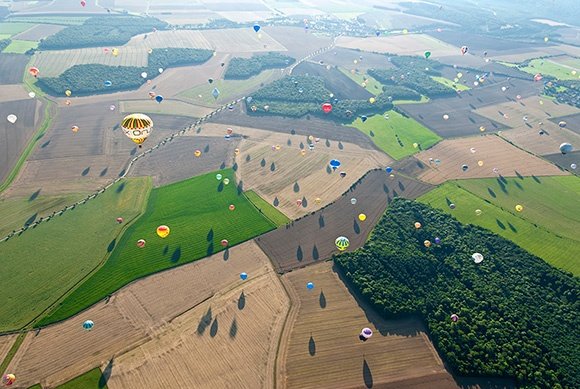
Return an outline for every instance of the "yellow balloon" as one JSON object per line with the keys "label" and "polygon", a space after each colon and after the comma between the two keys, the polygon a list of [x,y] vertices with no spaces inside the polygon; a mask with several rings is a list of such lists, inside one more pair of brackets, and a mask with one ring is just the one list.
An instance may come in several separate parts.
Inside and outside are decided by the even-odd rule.
{"label": "yellow balloon", "polygon": [[321,198],[317,197],[315,200],[316,205],[317,204],[320,204],[321,202]]}
{"label": "yellow balloon", "polygon": [[419,144],[418,146],[418,143],[413,143],[413,147],[416,148],[418,148]]}
{"label": "yellow balloon", "polygon": [[408,29],[404,29],[402,30],[403,34],[407,34],[408,33]]}
{"label": "yellow balloon", "polygon": [[518,204],[518,205],[515,206],[516,211],[518,212],[522,212],[523,210],[523,206]]}
{"label": "yellow balloon", "polygon": [[300,153],[301,153],[302,156],[305,156],[306,152],[306,150],[302,149]]}
{"label": "yellow balloon", "polygon": [[194,152],[194,156],[196,157],[200,157],[202,153],[200,150],[195,150]]}
{"label": "yellow balloon", "polygon": [[424,242],[424,246],[428,248],[429,247],[431,246],[431,242],[429,240],[425,240]]}
{"label": "yellow balloon", "polygon": [[237,148],[234,150],[234,154],[237,155],[240,153],[240,152],[239,148]]}
{"label": "yellow balloon", "polygon": [[358,215],[358,219],[361,221],[365,221],[367,217],[364,213],[362,213]]}
{"label": "yellow balloon", "polygon": [[482,167],[484,164],[485,163],[481,160],[480,160],[477,162],[478,166]]}
{"label": "yellow balloon", "polygon": [[114,47],[111,51],[113,56],[116,56],[114,57],[118,56],[119,52],[119,49],[115,48]]}
{"label": "yellow balloon", "polygon": [[374,104],[376,100],[374,97],[370,97],[372,98],[369,98],[369,102],[372,104]]}
{"label": "yellow balloon", "polygon": [[153,123],[151,119],[147,115],[141,114],[130,114],[125,117],[122,122],[121,126],[126,136],[130,138],[135,144],[141,145],[148,137],[153,127]]}
{"label": "yellow balloon", "polygon": [[414,225],[416,229],[422,228],[421,227],[421,223],[419,222],[415,222]]}
{"label": "yellow balloon", "polygon": [[66,90],[65,93],[66,96],[69,97],[73,94],[72,93],[70,90]]}
{"label": "yellow balloon", "polygon": [[156,231],[158,236],[162,238],[166,238],[170,233],[170,231],[169,227],[165,225],[158,226]]}

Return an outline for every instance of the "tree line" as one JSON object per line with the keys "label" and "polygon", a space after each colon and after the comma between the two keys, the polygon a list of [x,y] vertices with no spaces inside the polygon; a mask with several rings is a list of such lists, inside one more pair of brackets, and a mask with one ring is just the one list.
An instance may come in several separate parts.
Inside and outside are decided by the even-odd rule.
{"label": "tree line", "polygon": [[230,62],[224,76],[225,79],[246,79],[259,74],[265,69],[284,68],[294,63],[295,59],[291,57],[274,52],[269,53],[264,55],[255,55],[250,58],[235,57]]}
{"label": "tree line", "polygon": [[[87,95],[136,89],[145,83],[147,78],[151,79],[159,75],[159,69],[163,70],[170,67],[199,64],[205,62],[211,58],[214,53],[210,50],[179,48],[154,49],[149,55],[147,67],[121,66],[110,66],[99,64],[92,64],[76,65],[68,69],[57,77],[47,78],[39,78],[37,84],[45,92],[55,96],[63,94],[67,89],[72,91],[76,95]],[[144,71],[148,74],[146,78],[141,76]]]}
{"label": "tree line", "polygon": [[3,39],[5,40],[0,40],[0,53],[7,47],[10,45],[11,41],[10,39]]}
{"label": "tree line", "polygon": [[152,32],[156,29],[165,29],[168,24],[152,17],[122,16],[102,16],[92,17],[88,19],[81,25],[69,26],[53,35],[47,37],[39,42],[38,50],[63,50],[67,49],[104,46],[118,46],[126,44],[135,35]]}
{"label": "tree line", "polygon": [[[509,241],[480,227],[461,224],[451,216],[422,204],[402,199],[395,199],[373,232],[371,239],[360,250],[335,256],[334,260],[341,271],[358,292],[386,317],[393,318],[409,315],[419,315],[426,323],[436,348],[452,370],[460,375],[514,378],[520,387],[537,388],[580,388],[580,304],[578,300],[580,292],[580,280],[552,266]],[[485,259],[477,265],[472,258],[473,253],[481,253]],[[458,319],[455,323],[450,315],[457,315]],[[420,229],[413,226],[417,222],[421,224]]]}

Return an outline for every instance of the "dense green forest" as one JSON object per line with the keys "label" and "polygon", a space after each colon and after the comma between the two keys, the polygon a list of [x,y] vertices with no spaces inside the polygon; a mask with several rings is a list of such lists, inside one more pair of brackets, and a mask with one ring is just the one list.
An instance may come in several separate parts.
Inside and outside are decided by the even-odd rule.
{"label": "dense green forest", "polygon": [[[532,388],[580,388],[580,280],[551,266],[512,243],[484,229],[471,225],[463,225],[449,215],[422,204],[395,198],[366,245],[355,252],[335,256],[335,261],[345,276],[363,296],[388,318],[418,313],[425,320],[437,349],[453,370],[461,375],[472,376],[508,377],[516,379],[520,386]],[[481,253],[485,259],[477,265],[472,258],[473,253]],[[451,314],[457,314],[460,320],[452,322]],[[415,229],[414,222],[421,222],[421,228]],[[429,248],[424,244],[427,239],[432,243]]]}
{"label": "dense green forest", "polygon": [[125,44],[135,35],[146,33],[153,33],[154,29],[163,29],[167,27],[167,23],[151,17],[146,18],[133,16],[100,16],[88,18],[82,25],[73,26],[69,26],[57,33],[42,40],[37,49],[44,50],[53,50],[77,48],[105,46],[117,46]]}
{"label": "dense green forest", "polygon": [[369,69],[368,74],[373,77],[386,86],[393,85],[405,87],[427,96],[431,98],[438,97],[455,95],[456,91],[434,80],[430,76],[439,76],[442,74],[436,69],[440,69],[443,65],[438,62],[414,56],[390,56],[389,59],[391,63],[395,65],[398,69]]}
{"label": "dense green forest", "polygon": [[[97,64],[76,65],[67,70],[57,77],[51,78],[39,78],[37,84],[42,90],[52,95],[62,95],[68,88],[76,95],[86,95],[113,92],[138,88],[147,81],[140,74],[146,72],[149,79],[156,77],[159,73],[159,69],[165,69],[171,67],[204,63],[212,57],[212,50],[177,48],[169,48],[167,49],[156,49],[148,56],[148,67],[138,67],[120,66],[116,67]],[[110,82],[110,87],[106,82]]]}
{"label": "dense green forest", "polygon": [[1,52],[7,47],[10,45],[11,41],[10,39],[3,39],[5,40],[0,40],[0,52]]}
{"label": "dense green forest", "polygon": [[[324,81],[321,77],[301,75],[297,76],[287,76],[268,85],[257,91],[252,95],[252,99],[247,103],[248,113],[268,114],[295,117],[299,117],[309,114],[342,121],[350,121],[359,114],[383,113],[393,107],[391,101],[386,93],[378,95],[374,104],[367,100],[341,100],[333,99],[332,94],[325,86]],[[332,113],[326,114],[322,111],[322,103],[332,103]]]}
{"label": "dense green forest", "polygon": [[558,102],[568,104],[580,108],[580,88],[577,81],[573,80],[562,80],[560,81],[554,82],[546,84],[544,91],[545,94],[552,97],[555,97]]}
{"label": "dense green forest", "polygon": [[280,68],[284,68],[294,63],[295,59],[291,57],[274,52],[263,55],[255,55],[250,58],[246,58],[236,57],[231,60],[225,73],[224,79],[246,79],[258,74],[267,69]]}

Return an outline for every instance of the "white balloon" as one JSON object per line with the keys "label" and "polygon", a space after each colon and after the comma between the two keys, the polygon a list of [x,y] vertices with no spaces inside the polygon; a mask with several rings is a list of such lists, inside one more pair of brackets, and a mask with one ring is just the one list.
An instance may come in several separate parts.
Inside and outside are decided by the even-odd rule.
{"label": "white balloon", "polygon": [[17,120],[17,116],[13,114],[11,114],[7,116],[7,120],[12,124],[14,124]]}
{"label": "white balloon", "polygon": [[158,69],[159,73],[163,73],[164,69],[162,68],[160,68]]}
{"label": "white balloon", "polygon": [[35,92],[29,92],[29,94],[28,94],[30,98],[35,98],[36,95]]}
{"label": "white balloon", "polygon": [[147,78],[147,73],[146,72],[142,72],[141,75],[142,78]]}
{"label": "white balloon", "polygon": [[483,260],[484,259],[482,254],[478,253],[474,253],[472,256],[473,259],[476,264],[478,264],[482,262]]}

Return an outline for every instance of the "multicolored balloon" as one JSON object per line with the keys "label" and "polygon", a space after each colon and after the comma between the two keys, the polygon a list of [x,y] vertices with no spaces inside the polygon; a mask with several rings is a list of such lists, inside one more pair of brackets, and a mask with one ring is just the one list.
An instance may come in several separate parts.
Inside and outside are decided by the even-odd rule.
{"label": "multicolored balloon", "polygon": [[158,236],[162,238],[166,238],[170,233],[170,229],[169,227],[165,225],[160,225],[162,226],[157,227],[156,232]]}
{"label": "multicolored balloon", "polygon": [[128,138],[129,138],[140,147],[142,147],[142,143],[148,138],[153,127],[153,122],[150,117],[144,114],[136,113],[125,116],[121,123],[121,127]]}
{"label": "multicolored balloon", "polygon": [[143,239],[139,239],[136,244],[137,244],[137,247],[141,248],[145,247],[146,243],[147,242]]}
{"label": "multicolored balloon", "polygon": [[94,322],[91,320],[86,320],[83,324],[83,328],[87,331],[88,331],[92,330],[94,326]]}
{"label": "multicolored balloon", "polygon": [[343,236],[339,236],[335,241],[335,244],[339,251],[343,251],[347,249],[349,247],[350,243],[349,239],[348,238]]}
{"label": "multicolored balloon", "polygon": [[360,335],[359,333],[359,339],[364,342],[371,338],[373,334],[373,331],[369,328],[364,328],[361,331]]}
{"label": "multicolored balloon", "polygon": [[14,384],[16,380],[16,376],[13,374],[7,373],[9,374],[4,374],[2,377],[2,384],[6,386],[10,386]]}

